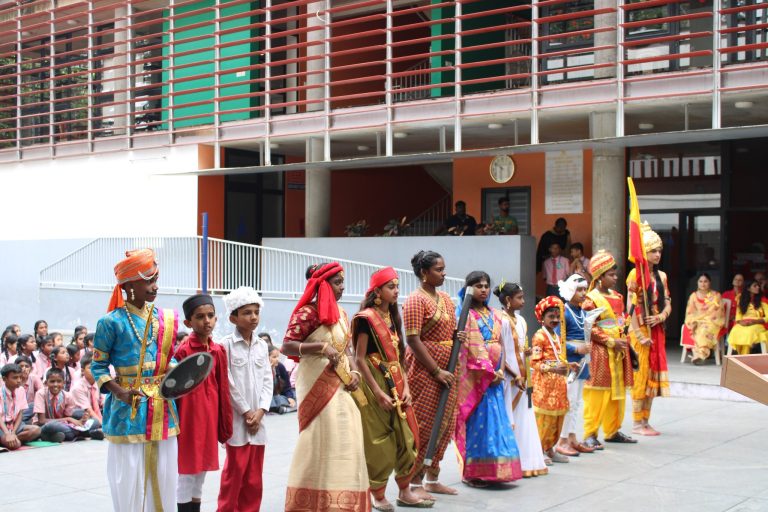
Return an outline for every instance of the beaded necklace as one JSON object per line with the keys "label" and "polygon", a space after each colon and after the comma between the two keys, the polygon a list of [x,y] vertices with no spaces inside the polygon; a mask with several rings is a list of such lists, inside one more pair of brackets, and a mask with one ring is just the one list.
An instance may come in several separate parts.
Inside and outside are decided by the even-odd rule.
{"label": "beaded necklace", "polygon": [[[149,311],[149,317],[145,320],[150,323],[150,329],[146,344],[149,345],[154,341],[157,333],[157,329],[155,329],[155,320],[152,313],[152,310]],[[132,319],[132,316],[126,303],[124,307],[127,317],[129,323],[139,343],[143,342],[143,338],[140,334],[137,328]]]}
{"label": "beaded necklace", "polygon": [[585,314],[584,309],[579,309],[579,314],[576,313],[571,307],[569,303],[564,304],[570,313],[573,319],[577,326],[583,331],[584,330]]}

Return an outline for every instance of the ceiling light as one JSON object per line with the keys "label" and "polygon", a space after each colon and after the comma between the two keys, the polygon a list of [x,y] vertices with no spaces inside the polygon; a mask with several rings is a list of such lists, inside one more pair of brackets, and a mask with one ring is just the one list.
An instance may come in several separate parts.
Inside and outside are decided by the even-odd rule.
{"label": "ceiling light", "polygon": [[369,146],[365,145],[358,145],[357,148],[358,151],[365,151],[369,150]]}
{"label": "ceiling light", "polygon": [[738,101],[733,105],[738,109],[748,109],[753,107],[754,103],[751,101]]}
{"label": "ceiling light", "polygon": [[403,139],[408,137],[408,133],[404,132],[394,132],[393,137],[397,139]]}
{"label": "ceiling light", "polygon": [[651,123],[639,123],[638,128],[641,130],[647,131],[648,130],[652,130],[654,127],[655,126]]}
{"label": "ceiling light", "polygon": [[72,19],[70,19],[66,21],[67,26],[68,25],[73,26],[77,25],[77,21]]}
{"label": "ceiling light", "polygon": [[491,123],[487,125],[488,129],[493,130],[497,130],[502,128],[503,126],[502,124],[498,123]]}
{"label": "ceiling light", "polygon": [[270,149],[277,149],[281,146],[277,143],[273,143],[275,142],[269,144]]}
{"label": "ceiling light", "polygon": [[28,31],[22,31],[21,34],[22,36],[27,37],[31,35],[32,34]]}

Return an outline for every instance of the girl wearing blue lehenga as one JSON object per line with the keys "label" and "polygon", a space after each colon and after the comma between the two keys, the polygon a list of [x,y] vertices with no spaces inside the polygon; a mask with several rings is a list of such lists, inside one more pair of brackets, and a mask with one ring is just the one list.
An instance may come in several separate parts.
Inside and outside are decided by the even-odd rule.
{"label": "girl wearing blue lehenga", "polygon": [[[504,402],[503,379],[504,347],[501,341],[502,318],[500,312],[488,307],[490,292],[490,278],[484,271],[474,271],[467,276],[465,286],[472,286],[474,290],[472,304],[467,324],[467,342],[462,346],[459,359],[460,370],[459,378],[457,423],[454,438],[458,451],[464,484],[476,487],[484,487],[493,482],[509,482],[522,478],[522,472],[517,445]],[[461,290],[459,303],[463,302],[464,291]]]}

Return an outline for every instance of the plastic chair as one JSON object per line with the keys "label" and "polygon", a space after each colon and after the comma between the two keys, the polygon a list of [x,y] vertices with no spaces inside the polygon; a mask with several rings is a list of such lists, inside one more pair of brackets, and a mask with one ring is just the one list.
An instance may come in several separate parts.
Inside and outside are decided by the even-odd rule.
{"label": "plastic chair", "polygon": [[[684,343],[685,333],[686,331],[684,322],[681,326],[680,337],[680,345],[682,348],[681,363],[684,363],[688,353],[693,351],[693,345]],[[722,364],[721,358],[724,353],[724,341],[727,335],[727,332],[718,337],[717,344],[715,348],[714,347],[716,365],[721,366]],[[723,304],[726,322],[727,323],[730,314],[731,302],[729,299],[723,299]],[[729,345],[729,355],[731,350]],[[765,352],[765,347],[763,351]]]}

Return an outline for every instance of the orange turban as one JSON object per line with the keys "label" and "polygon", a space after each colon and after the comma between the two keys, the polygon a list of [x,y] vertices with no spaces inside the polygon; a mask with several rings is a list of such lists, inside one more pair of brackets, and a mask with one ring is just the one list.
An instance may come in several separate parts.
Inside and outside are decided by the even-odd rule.
{"label": "orange turban", "polygon": [[536,306],[534,311],[537,319],[541,324],[544,313],[549,309],[552,308],[562,309],[563,305],[562,301],[558,297],[554,296],[548,296],[540,301]]}
{"label": "orange turban", "polygon": [[592,277],[592,281],[590,284],[590,291],[595,285],[598,279],[609,270],[613,268],[617,265],[613,256],[608,252],[601,249],[591,258],[589,265],[589,272]]}
{"label": "orange turban", "polygon": [[113,290],[110,300],[107,312],[124,306],[124,301],[121,288],[123,284],[134,281],[142,280],[150,280],[157,274],[158,268],[154,251],[148,248],[129,251],[125,251],[126,258],[118,263],[114,268],[114,272],[117,280],[117,284]]}

